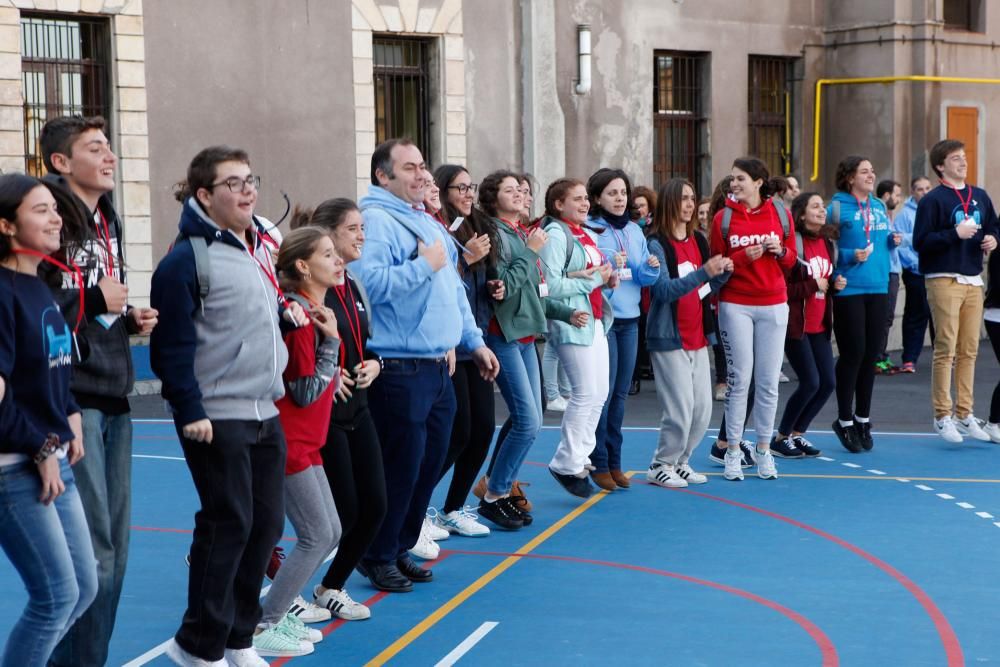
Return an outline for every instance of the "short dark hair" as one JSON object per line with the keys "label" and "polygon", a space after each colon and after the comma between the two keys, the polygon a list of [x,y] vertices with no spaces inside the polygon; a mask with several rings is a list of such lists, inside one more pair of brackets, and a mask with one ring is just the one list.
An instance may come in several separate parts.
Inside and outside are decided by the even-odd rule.
{"label": "short dark hair", "polygon": [[939,168],[950,154],[965,148],[965,144],[958,140],[948,139],[937,142],[930,150],[929,157],[932,169],[939,178],[943,177],[943,173]]}
{"label": "short dark hair", "polygon": [[[17,210],[31,191],[38,187],[47,187],[51,192],[53,188],[34,177],[18,173],[13,173],[0,176],[0,218],[16,224]],[[5,235],[0,235],[0,260],[6,259],[12,252],[11,238]]]}
{"label": "short dark hair", "polygon": [[403,146],[408,146],[415,145],[412,139],[405,137],[400,138],[392,138],[385,141],[378,145],[372,155],[371,164],[371,172],[370,177],[372,185],[380,185],[376,173],[379,170],[383,171],[390,179],[394,178],[391,154],[392,149],[398,145]]}
{"label": "short dark hair", "polygon": [[104,118],[100,116],[85,117],[80,115],[55,117],[44,124],[39,135],[39,139],[44,165],[49,172],[58,173],[51,160],[51,156],[56,153],[72,157],[72,145],[85,131],[94,130],[107,131],[107,124]]}
{"label": "short dark hair", "polygon": [[296,206],[293,212],[290,224],[292,230],[307,226],[314,226],[321,227],[329,231],[333,231],[343,223],[348,213],[359,210],[356,203],[348,198],[332,198],[324,201],[313,209]]}
{"label": "short dark hair", "polygon": [[835,185],[838,191],[846,192],[850,192],[850,178],[854,176],[861,163],[865,161],[871,161],[867,157],[856,155],[851,155],[846,157],[838,164],[835,177]]}
{"label": "short dark hair", "polygon": [[218,164],[232,161],[250,164],[248,154],[245,150],[224,145],[217,145],[208,147],[200,151],[192,160],[188,168],[186,180],[180,182],[175,185],[175,198],[182,203],[189,197],[196,196],[198,190],[203,188],[210,190],[217,176],[216,168]]}
{"label": "short dark hair", "polygon": [[910,189],[913,190],[918,182],[922,180],[927,180],[930,182],[929,178],[923,175],[919,175],[921,176],[916,176],[911,179],[910,184]]}
{"label": "short dark hair", "polygon": [[595,216],[601,216],[604,211],[598,202],[601,195],[611,182],[619,178],[623,180],[626,188],[626,212],[631,211],[633,200],[632,186],[630,180],[622,169],[601,168],[589,177],[586,187],[591,203],[591,213]]}
{"label": "short dark hair", "polygon": [[876,196],[880,198],[886,194],[892,192],[895,187],[902,187],[900,183],[891,179],[883,179],[876,185]]}

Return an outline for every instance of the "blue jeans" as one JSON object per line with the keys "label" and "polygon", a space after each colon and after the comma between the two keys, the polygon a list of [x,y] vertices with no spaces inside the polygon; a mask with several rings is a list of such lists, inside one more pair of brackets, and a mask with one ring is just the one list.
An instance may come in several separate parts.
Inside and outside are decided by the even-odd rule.
{"label": "blue jeans", "polygon": [[496,381],[510,414],[511,426],[509,433],[499,446],[488,482],[488,489],[492,494],[503,495],[508,493],[542,424],[542,409],[539,362],[534,343],[507,342],[500,336],[489,334],[485,340],[498,359],[501,369]]}
{"label": "blue jeans", "polygon": [[48,506],[39,502],[41,484],[36,464],[27,462],[0,467],[0,546],[24,582],[29,598],[21,617],[11,630],[0,664],[4,667],[33,667],[45,665],[57,643],[90,605],[97,592],[97,567],[79,494],[68,462],[64,459],[59,465],[66,491]]}
{"label": "blue jeans", "polygon": [[625,405],[635,366],[638,347],[638,318],[615,320],[608,333],[607,338],[609,353],[609,394],[596,431],[596,446],[589,458],[598,473],[621,469],[622,425],[624,417]]}
{"label": "blue jeans", "polygon": [[82,409],[82,423],[86,455],[74,468],[75,481],[85,513],[95,556],[98,562],[98,593],[93,603],[83,616],[79,618],[53,652],[50,664],[85,667],[99,667],[105,664],[125,574],[130,535],[132,426],[130,414],[110,415],[94,409]]}
{"label": "blue jeans", "polygon": [[369,407],[381,444],[387,495],[387,513],[364,558],[364,562],[380,564],[393,563],[416,544],[433,490],[437,483],[448,450],[456,409],[456,398],[445,360],[388,358],[383,360],[383,369],[377,380],[368,391]]}

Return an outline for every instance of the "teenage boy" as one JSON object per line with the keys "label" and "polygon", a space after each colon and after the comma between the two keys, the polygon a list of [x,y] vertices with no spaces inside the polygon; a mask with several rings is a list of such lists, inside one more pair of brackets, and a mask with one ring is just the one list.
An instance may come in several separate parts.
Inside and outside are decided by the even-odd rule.
{"label": "teenage boy", "polygon": [[[923,347],[925,335],[931,318],[923,275],[920,271],[918,256],[913,247],[913,232],[918,202],[931,190],[931,181],[922,175],[912,179],[910,183],[910,196],[905,200],[902,209],[893,221],[894,229],[903,236],[898,251],[902,272],[901,276],[905,291],[904,311],[902,321],[902,362],[900,373],[915,373],[917,362]],[[934,337],[933,326],[930,326],[932,345]]]}
{"label": "teenage boy", "polygon": [[[51,119],[41,128],[40,141],[43,160],[48,172],[44,179],[68,192],[66,200],[78,209],[79,215],[65,215],[60,256],[80,266],[84,281],[84,312],[88,325],[78,333],[79,344],[89,353],[81,360],[75,359],[71,389],[82,412],[83,437],[88,454],[73,468],[98,564],[98,592],[94,602],[59,643],[50,660],[51,665],[102,666],[106,661],[127,563],[130,531],[132,426],[128,397],[134,386],[134,375],[128,335],[149,334],[158,321],[156,310],[128,307],[121,220],[113,207],[111,193],[114,187],[117,159],[106,135],[106,124],[102,117],[71,116]],[[79,307],[77,286],[72,275],[65,275],[56,295],[68,317]]]}
{"label": "teenage boy", "polygon": [[497,359],[486,346],[472,314],[457,267],[457,248],[442,225],[425,213],[422,202],[429,179],[420,150],[409,139],[391,139],[377,146],[371,160],[371,187],[360,203],[366,234],[364,254],[350,266],[370,296],[372,332],[368,347],[383,359],[383,371],[369,390],[368,400],[382,448],[387,496],[386,517],[359,567],[377,589],[393,592],[412,591],[412,583],[431,581],[433,572],[416,564],[407,553],[417,542],[427,507],[449,445],[456,404],[447,358],[450,350],[460,346],[469,351],[485,380],[492,380],[500,369]]}
{"label": "teenage boy", "polygon": [[[983,311],[983,256],[997,247],[997,215],[990,197],[981,189],[966,183],[967,160],[963,142],[954,140],[945,140],[933,145],[929,155],[931,165],[941,182],[920,201],[917,208],[913,240],[925,281],[936,334],[934,347],[931,388],[935,430],[944,440],[954,443],[962,442],[964,435],[983,441],[991,440],[973,414],[973,384]],[[951,378],[953,362],[956,388],[954,415],[951,393]]]}
{"label": "teenage boy", "polygon": [[902,197],[901,192],[901,185],[895,181],[888,179],[879,182],[876,188],[876,195],[885,206],[887,214],[890,220],[890,270],[889,277],[887,318],[882,338],[879,356],[875,364],[877,374],[888,375],[895,375],[899,370],[892,362],[887,350],[889,335],[894,318],[900,282],[901,266],[899,257],[898,248],[902,241],[902,235],[896,231],[893,222]]}

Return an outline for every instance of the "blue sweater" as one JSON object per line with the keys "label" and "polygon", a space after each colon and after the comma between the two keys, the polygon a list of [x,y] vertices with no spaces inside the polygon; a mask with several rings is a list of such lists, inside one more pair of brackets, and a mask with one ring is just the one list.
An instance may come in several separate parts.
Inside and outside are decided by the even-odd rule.
{"label": "blue sweater", "polygon": [[894,230],[903,236],[897,252],[902,269],[919,274],[919,258],[913,247],[913,233],[917,207],[917,203],[912,196],[906,199],[901,210],[893,221]]}
{"label": "blue sweater", "polygon": [[[836,192],[827,210],[829,222],[840,224],[839,257],[834,275],[843,275],[847,281],[845,289],[836,293],[835,298],[863,294],[887,294],[890,268],[890,248],[893,244],[889,232],[890,223],[883,203],[874,196],[869,195],[865,209],[870,210],[869,233],[865,232],[866,218],[853,195],[843,192]],[[865,248],[870,242],[874,249],[865,262],[857,262],[854,251]],[[834,202],[839,202],[839,221],[833,218]]]}
{"label": "blue sweater", "polygon": [[5,397],[0,404],[0,452],[33,455],[42,447],[49,432],[58,435],[61,442],[67,443],[74,438],[66,416],[80,411],[70,391],[73,357],[73,333],[63,318],[48,287],[39,278],[0,267],[0,373],[7,385]]}
{"label": "blue sweater", "polygon": [[[470,352],[484,345],[482,333],[478,328],[469,304],[465,287],[457,272],[458,253],[455,243],[441,224],[380,186],[371,185],[368,194],[359,202],[364,222],[366,240],[362,256],[350,265],[351,272],[364,286],[370,298],[373,335],[369,342],[369,348],[384,358],[437,358],[460,345]],[[435,272],[424,258],[416,254],[418,239],[429,245],[440,239],[448,256],[445,266]]]}
{"label": "blue sweater", "polygon": [[938,273],[952,273],[969,276],[979,276],[983,267],[983,252],[980,246],[986,234],[997,236],[997,215],[988,194],[980,188],[968,186],[959,191],[963,199],[968,198],[971,187],[971,200],[968,205],[968,213],[981,227],[970,239],[963,240],[958,237],[956,226],[964,220],[965,214],[957,193],[950,187],[939,185],[922,198],[917,207],[913,235],[913,245],[919,256],[921,271],[924,275]]}
{"label": "blue sweater", "polygon": [[614,290],[606,289],[604,292],[612,306],[615,319],[625,319],[638,318],[640,313],[641,288],[650,286],[655,283],[660,274],[660,269],[651,267],[647,263],[649,256],[646,239],[640,227],[634,222],[628,222],[623,230],[615,230],[602,218],[590,218],[587,225],[600,232],[596,235],[598,248],[610,259],[624,249],[628,255],[627,266],[632,272],[632,280],[621,280],[618,287]]}

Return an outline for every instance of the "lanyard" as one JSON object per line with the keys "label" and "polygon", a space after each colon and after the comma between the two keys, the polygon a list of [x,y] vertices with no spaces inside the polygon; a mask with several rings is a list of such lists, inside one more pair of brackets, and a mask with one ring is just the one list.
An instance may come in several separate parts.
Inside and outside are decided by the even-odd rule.
{"label": "lanyard", "polygon": [[860,198],[855,197],[859,210],[865,223],[864,229],[866,237],[866,244],[870,244],[871,238],[871,218],[872,220],[871,203],[866,198],[864,206]]}
{"label": "lanyard", "polygon": [[972,192],[972,187],[967,185],[968,193],[968,198],[964,199],[963,198],[959,189],[950,183],[942,179],[941,183],[953,190],[958,198],[962,206],[965,218],[969,218],[969,207],[971,203],[973,193]]}
{"label": "lanyard", "polygon": [[[499,218],[505,223],[512,228],[521,240],[526,243],[528,238],[528,234],[519,223],[508,220],[504,218]],[[540,259],[536,259],[536,266],[538,270],[540,283],[545,283],[545,276],[542,267],[542,263]]]}
{"label": "lanyard", "polygon": [[[277,292],[278,302],[284,307],[288,306],[287,300],[277,281],[274,270],[270,270],[266,267],[249,247],[244,246],[251,257],[258,265],[264,274]],[[264,243],[264,237],[259,231],[255,230],[256,236]],[[271,263],[269,254],[269,265]]]}
{"label": "lanyard", "polygon": [[69,259],[70,267],[46,254],[31,249],[23,248],[12,249],[12,253],[34,256],[57,267],[63,272],[72,274],[78,290],[79,300],[79,306],[75,324],[73,330],[74,336],[78,331],[84,315],[84,284],[81,270],[73,261]]}
{"label": "lanyard", "polygon": [[[333,289],[344,310],[347,318],[348,326],[362,362],[364,361],[364,346],[361,332],[360,317],[357,307],[354,295],[346,276],[342,291],[339,286]],[[342,341],[342,363],[346,365],[346,356],[343,343]],[[343,295],[341,291],[346,292],[347,300]],[[352,311],[354,316],[353,321],[351,317]],[[348,307],[349,300],[351,307]]]}
{"label": "lanyard", "polygon": [[609,225],[609,228],[612,232],[619,247],[622,252],[627,254],[627,250],[625,242],[628,238],[624,236],[619,236],[617,229]]}
{"label": "lanyard", "polygon": [[583,247],[586,262],[590,265],[588,268],[599,265],[593,263],[590,255],[587,251],[588,245],[594,249],[600,259],[599,264],[603,264],[609,261],[601,250],[596,246],[583,229],[582,226],[571,222],[563,218],[562,220],[569,228],[573,235]]}
{"label": "lanyard", "polygon": [[108,272],[112,277],[116,277],[115,273],[114,250],[111,242],[110,229],[108,222],[102,211],[98,208],[97,212],[101,223],[98,227],[98,231],[103,233],[103,240],[105,243],[105,248]]}

